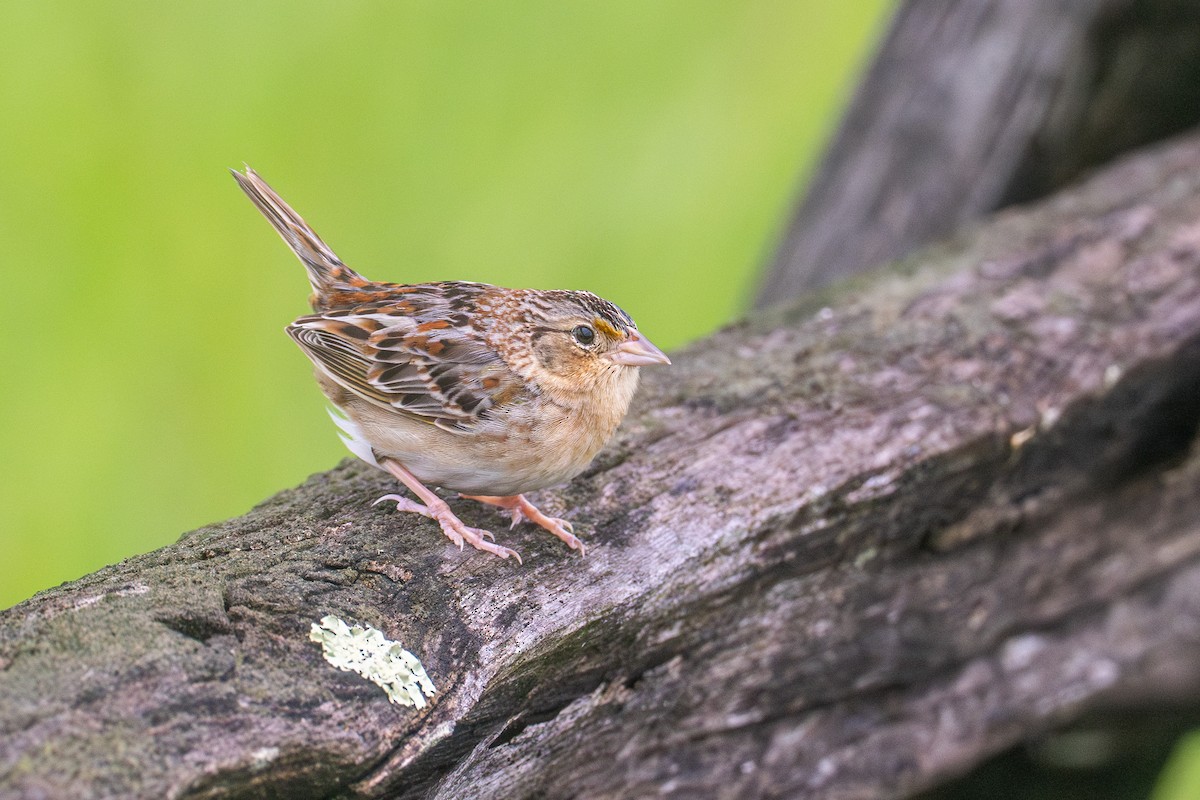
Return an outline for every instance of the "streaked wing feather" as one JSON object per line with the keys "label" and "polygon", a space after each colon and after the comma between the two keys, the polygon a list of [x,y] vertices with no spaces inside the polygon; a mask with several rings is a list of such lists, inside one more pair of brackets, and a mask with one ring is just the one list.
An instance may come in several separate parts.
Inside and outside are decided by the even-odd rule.
{"label": "streaked wing feather", "polygon": [[370,363],[360,347],[333,332],[304,319],[288,326],[287,331],[311,360],[341,386],[377,404],[390,405],[391,399],[384,393],[374,388],[364,378]]}
{"label": "streaked wing feather", "polygon": [[[418,318],[391,314],[375,305],[361,313],[314,314],[297,319],[287,330],[305,352],[334,381],[349,391],[369,401],[413,416],[454,432],[469,432],[491,409],[517,398],[524,385],[473,328],[437,318],[438,308],[424,308]],[[403,311],[412,310],[411,299]]]}

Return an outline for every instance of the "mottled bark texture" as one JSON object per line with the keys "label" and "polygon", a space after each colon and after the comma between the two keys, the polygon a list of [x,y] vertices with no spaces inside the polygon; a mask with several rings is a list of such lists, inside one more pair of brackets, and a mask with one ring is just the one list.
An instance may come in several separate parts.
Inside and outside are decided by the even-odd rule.
{"label": "mottled bark texture", "polygon": [[[674,367],[648,371],[636,407],[615,441],[580,479],[536,498],[549,512],[571,517],[590,548],[585,559],[536,529],[505,531],[494,511],[455,501],[468,523],[490,526],[525,556],[525,565],[451,548],[429,520],[369,505],[395,485],[383,474],[349,461],[235,519],[188,533],[177,543],[44,593],[0,615],[0,794],[7,798],[322,798],[900,798],[935,784],[1019,740],[1085,713],[1119,704],[1194,700],[1200,687],[1200,451],[1192,447],[1200,414],[1200,136],[1131,158],[1049,202],[1003,216],[934,250],[816,298],[727,329],[676,354]],[[376,626],[418,655],[440,692],[423,712],[393,705],[368,681],[330,667],[307,637],[310,624],[327,614]]]}
{"label": "mottled bark texture", "polygon": [[1115,155],[1200,123],[1200,3],[1178,0],[902,0],[886,36],[790,224],[760,290],[758,305],[771,305],[828,282],[898,258],[999,207],[1041,197]]}

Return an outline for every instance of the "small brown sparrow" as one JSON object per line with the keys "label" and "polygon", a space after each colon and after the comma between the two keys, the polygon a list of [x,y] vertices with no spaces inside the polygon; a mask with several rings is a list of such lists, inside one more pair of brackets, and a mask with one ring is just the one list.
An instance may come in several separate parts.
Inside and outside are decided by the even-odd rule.
{"label": "small brown sparrow", "polygon": [[347,267],[259,175],[247,166],[245,174],[232,171],[239,184],[305,266],[313,291],[309,301],[315,313],[298,318],[285,329],[313,363],[321,389],[343,416],[331,414],[347,447],[360,459],[393,475],[413,492],[421,503],[393,494],[378,499],[436,520],[447,537],[461,548],[464,542],[504,558],[518,553],[495,543],[491,532],[466,526],[428,485],[455,490],[468,498],[510,510],[513,526],[527,518],[583,553],[584,547],[568,522],[543,515],[522,493],[565,482],[581,472],[614,432],[627,411],[638,381],[638,366],[671,363],[665,354],[640,334],[633,320],[617,306],[588,292],[502,288],[480,283],[452,281],[409,285],[370,281]]}

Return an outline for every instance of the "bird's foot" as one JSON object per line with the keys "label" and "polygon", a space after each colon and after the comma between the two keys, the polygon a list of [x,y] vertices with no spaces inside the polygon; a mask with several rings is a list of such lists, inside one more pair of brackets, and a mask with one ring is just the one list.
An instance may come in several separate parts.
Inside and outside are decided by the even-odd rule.
{"label": "bird's foot", "polygon": [[445,535],[462,550],[465,542],[479,550],[491,553],[502,558],[515,557],[519,564],[523,562],[517,552],[506,547],[494,544],[494,536],[489,531],[468,526],[457,517],[445,502],[435,496],[422,505],[400,495],[390,494],[379,498],[374,504],[386,501],[394,502],[399,511],[416,513],[437,521]]}
{"label": "bird's foot", "polygon": [[569,521],[545,515],[522,495],[510,496],[486,496],[462,495],[462,497],[509,510],[512,516],[511,528],[523,521],[527,520],[547,530],[564,542],[572,549],[580,551],[580,555],[586,555],[586,547],[573,533],[573,526]]}

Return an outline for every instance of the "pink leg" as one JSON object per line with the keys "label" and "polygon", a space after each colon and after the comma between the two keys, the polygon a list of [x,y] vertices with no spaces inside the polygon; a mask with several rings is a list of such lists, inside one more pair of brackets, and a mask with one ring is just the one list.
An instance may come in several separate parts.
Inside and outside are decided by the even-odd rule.
{"label": "pink leg", "polygon": [[465,525],[451,510],[445,502],[425,486],[410,472],[397,462],[389,459],[380,459],[380,464],[411,490],[426,505],[421,505],[401,496],[392,494],[380,498],[374,502],[395,501],[398,510],[417,513],[437,521],[445,535],[462,550],[465,541],[477,549],[489,552],[502,558],[514,557],[521,563],[520,555],[508,548],[491,543],[486,539],[495,539],[490,532]]}
{"label": "pink leg", "polygon": [[572,549],[580,551],[581,555],[586,555],[586,548],[580,540],[572,534],[573,526],[569,521],[546,516],[522,495],[510,496],[483,496],[461,495],[463,497],[512,511],[512,523],[510,527],[514,527],[523,520],[527,519],[550,532],[563,541]]}

